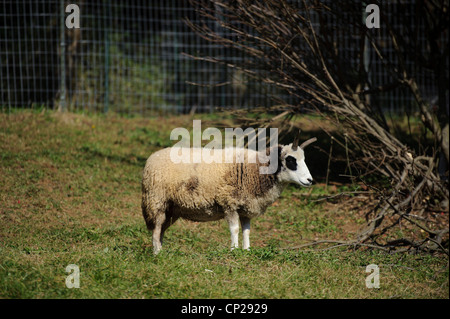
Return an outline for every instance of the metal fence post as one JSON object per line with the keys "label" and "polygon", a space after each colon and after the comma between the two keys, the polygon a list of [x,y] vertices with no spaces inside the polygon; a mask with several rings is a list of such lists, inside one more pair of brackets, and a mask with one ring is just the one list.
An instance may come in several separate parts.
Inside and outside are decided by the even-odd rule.
{"label": "metal fence post", "polygon": [[[366,81],[364,89],[365,90],[369,89],[368,85],[368,81],[370,81],[370,50],[371,50],[368,36],[364,33],[364,50],[363,55],[364,71],[366,74]],[[367,16],[367,13],[365,9],[367,4],[363,1],[362,18],[363,19],[362,23],[365,24]],[[369,106],[371,101],[370,94],[367,94],[365,98],[365,101]],[[366,32],[368,32],[367,29]]]}
{"label": "metal fence post", "polygon": [[110,25],[111,9],[111,2],[107,0],[107,15],[105,29],[105,55],[104,70],[105,74],[104,87],[104,113],[107,113],[109,109],[109,80],[110,58],[110,29],[109,31]]}
{"label": "metal fence post", "polygon": [[65,112],[66,107],[65,103],[66,95],[66,72],[65,68],[66,64],[65,57],[66,53],[65,32],[65,5],[64,0],[60,0],[60,104],[57,110]]}

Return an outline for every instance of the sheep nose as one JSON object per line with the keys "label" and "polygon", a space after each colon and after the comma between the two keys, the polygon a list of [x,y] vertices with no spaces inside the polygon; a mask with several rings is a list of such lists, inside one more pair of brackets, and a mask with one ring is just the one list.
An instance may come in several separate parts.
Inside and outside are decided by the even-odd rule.
{"label": "sheep nose", "polygon": [[307,178],[307,180],[311,185],[313,183],[313,179],[311,178]]}

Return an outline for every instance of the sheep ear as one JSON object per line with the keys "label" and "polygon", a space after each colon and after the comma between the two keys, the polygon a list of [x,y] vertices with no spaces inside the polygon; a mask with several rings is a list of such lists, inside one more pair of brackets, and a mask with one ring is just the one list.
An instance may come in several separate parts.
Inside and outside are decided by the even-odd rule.
{"label": "sheep ear", "polygon": [[309,139],[301,144],[300,147],[302,149],[303,149],[310,144],[318,140],[316,139],[318,138],[314,137],[310,139]]}
{"label": "sheep ear", "polygon": [[295,151],[297,150],[300,137],[301,132],[300,128],[298,133],[294,139],[293,143],[292,144],[292,150]]}

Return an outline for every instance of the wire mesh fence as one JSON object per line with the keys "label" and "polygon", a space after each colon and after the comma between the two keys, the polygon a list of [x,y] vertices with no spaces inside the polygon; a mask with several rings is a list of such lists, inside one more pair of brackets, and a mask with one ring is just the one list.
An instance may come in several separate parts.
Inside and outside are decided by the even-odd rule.
{"label": "wire mesh fence", "polygon": [[[210,112],[218,108],[248,108],[270,106],[280,99],[291,104],[297,103],[294,98],[267,85],[250,78],[238,70],[219,64],[194,60],[189,55],[204,55],[231,60],[241,61],[247,58],[237,52],[202,39],[187,26],[185,18],[195,23],[209,23],[211,29],[222,32],[219,25],[202,19],[188,1],[168,0],[138,0],[122,1],[82,0],[74,1],[52,0],[3,0],[0,5],[0,109],[7,110],[18,108],[41,107],[74,111],[105,112],[112,111],[123,114],[157,114],[199,112]],[[377,101],[385,110],[400,111],[413,105],[411,98],[399,89],[387,93]],[[66,28],[65,21],[68,15],[65,8],[72,3],[76,4],[80,11],[80,28]],[[436,94],[427,74],[422,74],[419,82],[426,96],[431,100]],[[337,43],[351,55],[353,43],[350,35],[336,34]],[[386,75],[377,65],[370,65],[373,84],[384,83]],[[408,13],[392,10],[393,14],[405,17]],[[380,37],[386,36],[381,29]]]}

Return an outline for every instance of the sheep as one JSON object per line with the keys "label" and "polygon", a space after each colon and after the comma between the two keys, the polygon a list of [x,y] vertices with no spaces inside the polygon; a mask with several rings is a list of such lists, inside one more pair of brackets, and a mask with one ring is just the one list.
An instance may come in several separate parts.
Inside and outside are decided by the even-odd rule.
{"label": "sheep", "polygon": [[[260,161],[252,162],[248,159],[257,155],[256,151],[246,150],[245,155],[245,161],[229,163],[204,163],[172,163],[170,153],[174,149],[169,147],[153,153],[146,162],[142,179],[142,213],[149,231],[152,231],[153,252],[157,254],[161,250],[164,232],[179,218],[200,222],[220,220],[224,218],[228,223],[231,235],[231,249],[238,248],[239,221],[242,227],[243,241],[242,248],[248,250],[250,246],[250,220],[264,213],[268,206],[272,204],[280,195],[285,186],[291,182],[307,187],[312,185],[313,179],[305,163],[304,147],[317,140],[315,138],[309,139],[298,147],[298,135],[290,145],[276,145],[278,164],[276,172],[269,174],[261,174],[259,170],[260,166],[269,165]],[[192,158],[202,148],[189,148],[189,154]],[[217,150],[222,157],[227,149]],[[240,151],[236,148],[234,152]]]}

